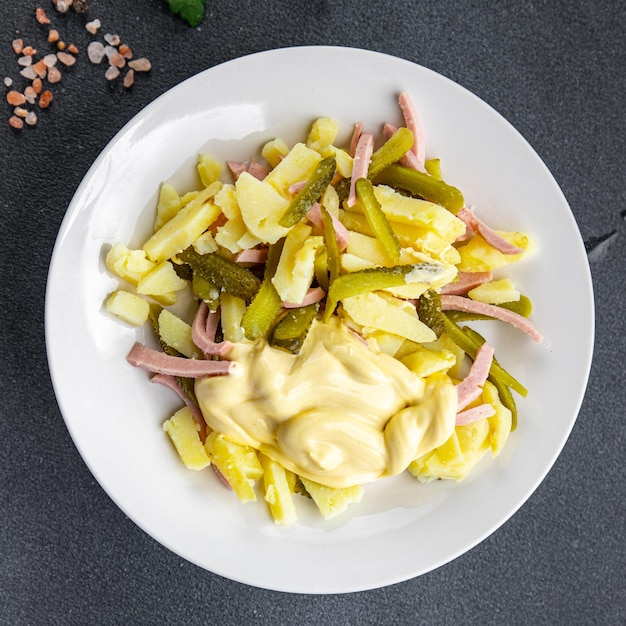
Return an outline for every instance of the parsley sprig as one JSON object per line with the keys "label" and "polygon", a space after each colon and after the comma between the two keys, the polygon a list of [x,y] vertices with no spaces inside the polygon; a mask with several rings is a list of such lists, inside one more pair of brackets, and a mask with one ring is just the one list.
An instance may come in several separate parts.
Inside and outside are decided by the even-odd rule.
{"label": "parsley sprig", "polygon": [[168,6],[173,13],[177,14],[191,26],[195,27],[199,25],[204,17],[206,0],[167,0]]}

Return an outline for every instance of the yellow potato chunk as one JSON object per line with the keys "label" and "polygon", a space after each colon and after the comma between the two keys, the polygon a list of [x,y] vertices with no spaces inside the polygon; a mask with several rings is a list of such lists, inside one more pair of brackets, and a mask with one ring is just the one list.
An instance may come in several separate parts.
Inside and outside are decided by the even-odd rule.
{"label": "yellow potato chunk", "polygon": [[279,464],[263,454],[259,453],[258,457],[263,469],[263,477],[265,494],[264,498],[268,505],[272,516],[276,524],[283,525],[289,525],[294,524],[297,518],[292,494],[293,490],[289,484],[294,482],[295,475],[284,468]]}
{"label": "yellow potato chunk", "polygon": [[414,351],[400,359],[408,368],[419,376],[424,378],[438,372],[446,372],[456,364],[456,359],[454,354],[446,350],[429,350],[418,345]]}
{"label": "yellow potato chunk", "polygon": [[112,293],[105,304],[105,309],[116,316],[123,321],[135,326],[142,326],[148,319],[150,308],[149,303],[143,298],[127,291],[119,290]]}
{"label": "yellow potato chunk", "polygon": [[316,255],[325,242],[322,236],[311,236],[312,228],[304,223],[297,223],[287,235],[275,274],[271,280],[282,301],[297,304],[302,302],[313,279]]}
{"label": "yellow potato chunk", "polygon": [[434,332],[419,320],[415,307],[409,303],[382,292],[371,292],[343,299],[342,304],[343,311],[354,322],[361,327],[366,337],[373,329],[393,333],[417,343],[434,341],[436,337]]}
{"label": "yellow potato chunk", "polygon": [[343,488],[331,488],[305,478],[300,477],[303,485],[317,506],[320,512],[325,519],[330,519],[344,512],[348,508],[350,504],[360,502],[364,493],[363,488],[359,485]]}
{"label": "yellow potato chunk", "polygon": [[192,331],[191,326],[179,317],[167,309],[163,309],[160,313],[158,319],[158,326],[159,336],[162,341],[188,358],[199,358],[201,355],[200,351],[194,343],[192,339]]}
{"label": "yellow potato chunk", "polygon": [[183,205],[180,195],[172,185],[166,182],[162,182],[159,189],[159,194],[157,203],[156,214],[154,225],[154,231],[157,231],[177,213]]}
{"label": "yellow potato chunk", "polygon": [[200,470],[210,465],[211,462],[204,448],[199,435],[198,427],[189,408],[185,406],[174,414],[171,418],[165,421],[163,425],[163,430],[167,433],[179,455],[184,465],[188,468],[194,470]]}
{"label": "yellow potato chunk", "polygon": [[269,164],[271,168],[275,168],[288,153],[289,149],[286,143],[281,138],[276,138],[270,141],[269,141],[262,147],[261,154]]}
{"label": "yellow potato chunk", "polygon": [[225,184],[213,198],[213,203],[221,209],[226,218],[231,219],[241,215],[241,212],[237,200],[237,196],[235,186],[231,184]]}
{"label": "yellow potato chunk", "polygon": [[223,335],[225,340],[233,342],[238,342],[244,340],[244,332],[241,325],[242,318],[246,307],[245,300],[225,292],[220,295],[220,308],[221,314],[220,318]]}
{"label": "yellow potato chunk", "polygon": [[170,258],[181,252],[192,244],[215,220],[221,212],[219,208],[209,201],[221,188],[221,183],[217,181],[202,191],[148,239],[143,247],[149,259],[154,262],[159,262]]}
{"label": "yellow potato chunk", "polygon": [[136,286],[139,280],[155,268],[156,264],[151,261],[147,258],[144,250],[130,250],[127,246],[120,242],[116,242],[111,248],[106,256],[105,263],[107,269],[117,276]]}
{"label": "yellow potato chunk", "polygon": [[510,243],[524,250],[522,254],[504,254],[492,246],[479,234],[475,234],[468,243],[458,248],[461,259],[458,265],[459,271],[474,272],[492,271],[519,261],[534,250],[535,244],[528,234],[517,232],[495,231],[499,235]]}
{"label": "yellow potato chunk", "polygon": [[482,396],[482,400],[492,405],[497,413],[487,419],[490,427],[489,440],[493,458],[499,455],[505,444],[511,431],[512,425],[512,414],[510,410],[504,406],[500,400],[499,395],[496,388],[490,381],[486,381],[483,387]]}
{"label": "yellow potato chunk", "polygon": [[200,154],[198,157],[197,170],[203,185],[207,187],[219,179],[223,168],[223,165],[210,154]]}
{"label": "yellow potato chunk", "polygon": [[289,201],[284,197],[271,185],[264,180],[260,181],[245,171],[239,177],[235,185],[238,205],[241,211],[241,215],[249,233],[256,237],[259,241],[267,243],[274,243],[289,232],[289,228],[280,226],[278,222],[289,205]]}
{"label": "yellow potato chunk", "polygon": [[137,284],[137,292],[144,295],[161,296],[169,294],[173,292],[179,291],[187,287],[187,282],[177,275],[171,262],[166,260],[161,262],[152,270],[140,279]]}
{"label": "yellow potato chunk", "polygon": [[466,227],[463,222],[442,206],[431,202],[402,195],[386,185],[375,185],[374,192],[376,197],[388,220],[412,226],[422,227],[431,230],[450,243],[454,242],[457,238],[466,233]]}
{"label": "yellow potato chunk", "polygon": [[508,302],[519,301],[521,294],[516,288],[512,280],[505,278],[490,281],[482,284],[472,289],[468,292],[468,296],[473,300],[488,304],[500,304]]}
{"label": "yellow potato chunk", "polygon": [[210,459],[227,481],[241,502],[256,501],[256,494],[254,489],[255,483],[263,474],[263,470],[259,461],[256,450],[248,446],[235,443],[219,433],[213,432],[206,438],[205,449]]}
{"label": "yellow potato chunk", "polygon": [[319,153],[306,147],[303,143],[298,143],[291,149],[287,155],[267,176],[263,181],[272,187],[284,198],[291,199],[292,195],[288,189],[295,183],[306,181],[310,178],[321,158]]}
{"label": "yellow potato chunk", "polygon": [[324,157],[329,156],[329,148],[334,142],[337,136],[339,128],[337,122],[332,118],[327,117],[317,119],[312,126],[306,141],[306,146],[311,149],[314,150]]}

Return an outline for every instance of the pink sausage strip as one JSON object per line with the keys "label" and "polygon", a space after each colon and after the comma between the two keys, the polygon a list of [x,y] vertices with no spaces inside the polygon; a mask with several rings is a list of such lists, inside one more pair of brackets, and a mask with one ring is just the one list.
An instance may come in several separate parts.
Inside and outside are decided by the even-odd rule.
{"label": "pink sausage strip", "polygon": [[156,373],[193,378],[209,376],[225,375],[229,373],[232,364],[228,361],[209,360],[170,356],[163,352],[152,349],[136,341],[126,358],[130,365]]}
{"label": "pink sausage strip", "polygon": [[441,302],[442,310],[454,310],[472,313],[484,314],[508,323],[529,335],[539,344],[543,339],[543,336],[533,324],[526,318],[505,308],[494,305],[477,302],[466,297],[455,295],[441,295]]}
{"label": "pink sausage strip", "polygon": [[500,236],[495,231],[478,219],[470,209],[465,207],[455,215],[462,220],[470,231],[479,233],[490,245],[498,250],[502,253],[508,255],[524,253],[524,250],[512,244]]}
{"label": "pink sausage strip", "polygon": [[443,286],[439,292],[443,295],[465,295],[467,292],[481,284],[488,282],[492,280],[492,271],[480,272],[463,272],[459,271],[457,276],[458,280]]}
{"label": "pink sausage strip", "polygon": [[202,301],[194,318],[192,325],[192,339],[195,344],[206,355],[213,355],[222,356],[229,352],[233,346],[230,341],[215,342],[215,337],[217,326],[219,319],[219,313],[210,311],[206,303]]}
{"label": "pink sausage strip", "polygon": [[349,148],[349,152],[352,157],[354,157],[356,152],[356,148],[360,137],[363,131],[363,123],[358,121],[355,125]]}
{"label": "pink sausage strip", "polygon": [[458,404],[457,411],[462,410],[474,400],[479,397],[482,391],[482,387],[489,376],[489,371],[493,360],[494,348],[489,344],[485,342],[478,350],[467,377],[456,386],[458,398]]}
{"label": "pink sausage strip", "polygon": [[283,302],[282,306],[287,309],[292,308],[296,308],[310,305],[320,301],[324,298],[326,294],[322,288],[318,286],[319,287],[309,288],[302,302],[300,303],[293,303]]}
{"label": "pink sausage strip", "polygon": [[[342,251],[346,248],[349,242],[349,232],[342,222],[331,213],[330,214],[339,250]],[[307,219],[312,223],[322,229],[323,229],[323,222],[320,204],[316,202],[307,213]]]}
{"label": "pink sausage strip", "polygon": [[163,374],[156,374],[151,378],[151,382],[160,384],[174,391],[185,403],[192,413],[194,420],[199,426],[200,430],[199,429],[200,438],[203,443],[206,439],[206,423],[200,410],[190,399],[188,395],[183,390],[179,384],[175,376]]}
{"label": "pink sausage strip", "polygon": [[[399,161],[401,165],[413,169],[423,172],[426,172],[424,165],[419,160],[416,154],[410,149]],[[383,133],[388,140],[398,129],[397,127],[389,123],[385,123],[383,129]]]}
{"label": "pink sausage strip", "polygon": [[245,249],[240,252],[236,255],[235,259],[237,263],[246,263],[255,264],[266,263],[268,251],[267,248],[252,248],[250,249]]}
{"label": "pink sausage strip", "polygon": [[226,161],[227,165],[235,181],[237,180],[242,173],[246,171],[246,167],[244,163],[239,162],[235,161]]}
{"label": "pink sausage strip", "polygon": [[413,133],[414,138],[413,151],[417,158],[423,170],[425,161],[425,132],[418,111],[410,94],[406,92],[402,92],[399,97],[399,104],[403,114],[407,128]]}
{"label": "pink sausage strip", "polygon": [[269,171],[265,166],[254,159],[249,162],[247,169],[248,173],[259,180],[262,180],[268,175]]}
{"label": "pink sausage strip", "polygon": [[495,409],[491,404],[485,403],[457,413],[456,420],[456,426],[466,425],[478,420],[495,415]]}
{"label": "pink sausage strip", "polygon": [[367,178],[368,171],[374,144],[373,135],[369,133],[362,133],[358,141],[354,157],[352,170],[350,190],[347,201],[348,206],[353,206],[356,202],[356,196],[355,185],[357,180],[361,178]]}

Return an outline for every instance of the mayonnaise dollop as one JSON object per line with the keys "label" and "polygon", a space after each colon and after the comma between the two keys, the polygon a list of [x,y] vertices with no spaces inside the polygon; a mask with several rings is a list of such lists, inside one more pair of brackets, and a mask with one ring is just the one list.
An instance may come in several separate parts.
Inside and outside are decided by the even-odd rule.
{"label": "mayonnaise dollop", "polygon": [[332,487],[347,487],[402,473],[413,459],[443,444],[453,432],[457,407],[457,392],[451,380],[444,374],[422,379],[393,357],[375,351],[334,317],[329,323],[315,321],[299,354],[295,355],[269,346],[265,340],[236,343],[226,357],[235,363],[228,376],[200,378],[195,383],[195,393],[208,426],[237,442],[254,447],[301,476]]}

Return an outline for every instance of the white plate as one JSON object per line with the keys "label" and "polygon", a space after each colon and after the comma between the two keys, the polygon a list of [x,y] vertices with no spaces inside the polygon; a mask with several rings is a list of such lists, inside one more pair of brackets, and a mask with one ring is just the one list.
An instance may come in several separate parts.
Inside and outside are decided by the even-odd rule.
{"label": "white plate", "polygon": [[[78,189],[60,229],[51,264],[46,299],[46,338],[51,373],[60,408],[75,444],[92,473],[114,501],[139,527],[180,556],[220,575],[255,586],[292,592],[331,593],[370,589],[415,577],[454,559],[491,534],[521,506],[546,475],[566,441],[580,408],[589,372],[593,340],[593,297],[589,268],[579,232],[563,194],[544,164],[522,137],[488,105],[448,79],[413,63],[377,53],[345,48],[317,47],[273,50],[234,60],[203,72],[167,92],[130,121],[102,152]],[[331,523],[322,521],[304,498],[298,498],[299,524],[287,530],[273,525],[263,503],[240,505],[210,471],[192,472],[183,468],[160,425],[178,405],[171,391],[150,384],[146,374],[127,365],[124,358],[135,339],[144,340],[144,331],[128,328],[103,312],[103,301],[118,284],[104,269],[103,258],[108,245],[118,240],[140,246],[152,223],[158,184],[167,178],[182,192],[197,184],[192,174],[198,152],[210,152],[220,159],[244,159],[258,153],[263,142],[278,135],[291,142],[304,137],[313,118],[332,115],[341,123],[343,139],[348,137],[356,120],[377,133],[384,121],[401,123],[396,97],[402,89],[413,93],[427,132],[427,155],[441,157],[446,179],[462,189],[479,216],[495,228],[530,231],[539,240],[540,252],[513,271],[514,280],[534,301],[533,319],[546,337],[540,346],[518,331],[492,324],[488,337],[496,343],[499,360],[530,389],[529,398],[519,402],[520,424],[497,461],[485,461],[466,482],[421,485],[407,475],[367,486],[364,501]]]}

